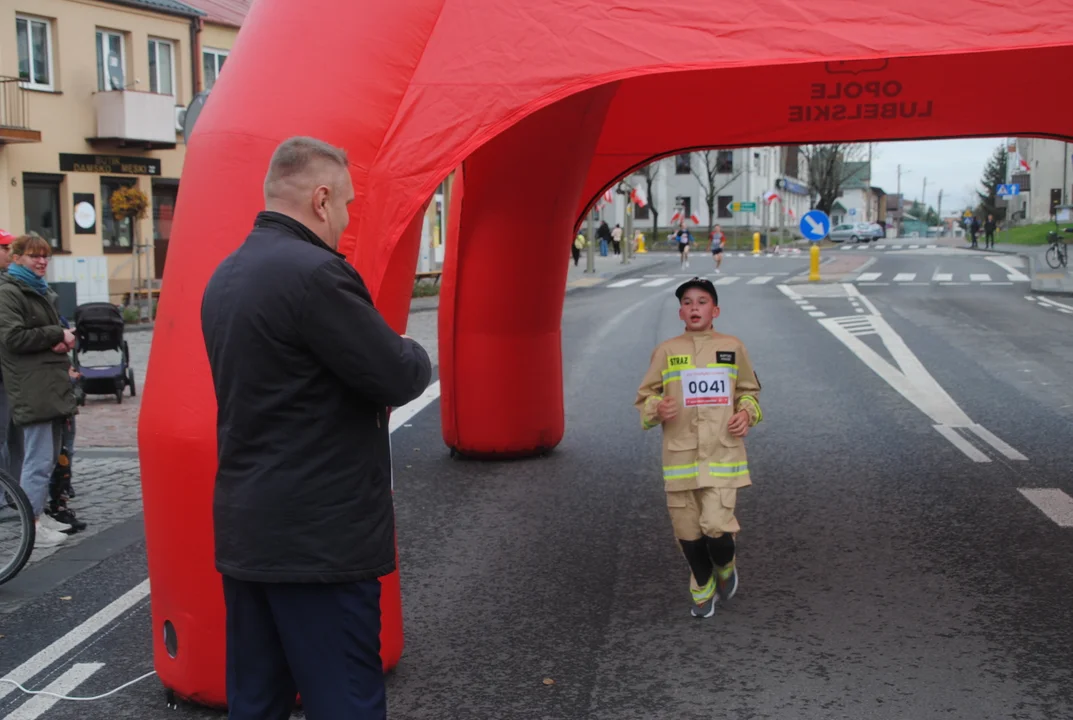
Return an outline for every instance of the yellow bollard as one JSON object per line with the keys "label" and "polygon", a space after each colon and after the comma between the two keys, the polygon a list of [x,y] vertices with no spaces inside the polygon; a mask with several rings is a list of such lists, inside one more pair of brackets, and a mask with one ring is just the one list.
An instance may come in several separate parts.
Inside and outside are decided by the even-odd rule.
{"label": "yellow bollard", "polygon": [[759,232],[755,232],[753,236],[753,255],[759,255],[761,251],[760,246],[761,237]]}
{"label": "yellow bollard", "polygon": [[809,282],[816,282],[821,280],[819,271],[820,263],[820,249],[818,243],[812,243],[810,251],[810,265]]}
{"label": "yellow bollard", "polygon": [[636,238],[636,247],[635,254],[646,254],[647,252],[644,241],[644,233],[637,233]]}

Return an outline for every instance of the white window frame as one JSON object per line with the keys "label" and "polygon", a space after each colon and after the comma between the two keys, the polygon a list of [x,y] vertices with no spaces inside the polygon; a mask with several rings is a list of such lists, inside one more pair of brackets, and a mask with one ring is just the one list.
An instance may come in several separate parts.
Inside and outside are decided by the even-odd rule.
{"label": "white window frame", "polygon": [[[102,28],[95,28],[96,50],[106,62],[107,56],[105,52],[107,45],[106,41],[110,35],[120,38],[120,65],[123,70],[124,82],[126,85],[128,79],[127,66],[125,54],[125,34],[121,32]],[[107,92],[126,89],[125,87],[115,88],[111,86],[111,78],[107,70],[107,65],[105,64],[103,77],[106,87],[97,89],[100,92]]]}
{"label": "white window frame", "polygon": [[[158,77],[154,78],[150,77],[150,89],[155,78],[158,89],[156,94],[166,94],[174,97],[178,96],[176,84],[175,62],[176,60],[176,43],[171,40],[153,37],[148,37],[148,44],[156,43],[156,53],[157,51],[156,64]],[[160,83],[159,71],[160,73],[159,48],[162,44],[168,46],[171,54],[171,93],[163,93],[159,91]]]}
{"label": "white window frame", "polygon": [[[46,32],[46,48],[48,67],[49,83],[39,83],[32,81],[26,81],[19,83],[22,87],[30,89],[50,91],[55,91],[55,79],[52,36],[52,23],[49,19],[41,17],[21,14],[16,14],[16,26],[19,20],[27,23],[28,36],[30,40],[29,47],[31,55],[30,60],[30,72],[33,76],[33,51],[31,23],[37,22],[45,24]],[[16,60],[17,56],[17,31],[16,33]]]}
{"label": "white window frame", "polygon": [[[208,47],[202,47],[202,70],[204,65],[204,59],[205,55],[210,55],[214,56],[214,61],[215,79],[213,84],[218,81],[221,70],[221,64],[218,59],[228,57],[231,51],[227,50]],[[203,76],[202,81],[203,89],[210,90],[206,83],[206,80]]]}

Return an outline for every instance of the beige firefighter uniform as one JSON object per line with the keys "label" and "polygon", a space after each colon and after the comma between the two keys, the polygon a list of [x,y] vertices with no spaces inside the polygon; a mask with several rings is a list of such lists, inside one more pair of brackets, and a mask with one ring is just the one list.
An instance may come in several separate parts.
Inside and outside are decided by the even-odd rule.
{"label": "beige firefighter uniform", "polygon": [[704,535],[715,537],[723,533],[736,533],[740,529],[734,513],[737,489],[751,484],[744,440],[729,434],[728,423],[733,415],[743,409],[748,413],[751,427],[760,422],[763,416],[758,399],[761,388],[744,346],[738,338],[710,330],[701,332],[687,332],[663,343],[655,349],[635,401],[644,430],[661,425],[656,406],[667,396],[678,400],[679,414],[663,424],[662,466],[669,512],[676,537],[681,540],[694,541]]}

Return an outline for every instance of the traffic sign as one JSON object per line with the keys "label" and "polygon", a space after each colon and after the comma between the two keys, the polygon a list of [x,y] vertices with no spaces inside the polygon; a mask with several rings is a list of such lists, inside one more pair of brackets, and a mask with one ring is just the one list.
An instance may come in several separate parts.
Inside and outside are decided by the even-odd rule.
{"label": "traffic sign", "polygon": [[1016,196],[1020,194],[1020,184],[998,184],[996,194],[1001,197],[1012,196]]}
{"label": "traffic sign", "polygon": [[811,210],[802,217],[799,227],[802,234],[806,239],[814,242],[818,242],[827,236],[830,230],[831,224],[829,216],[821,210]]}
{"label": "traffic sign", "polygon": [[855,216],[857,213],[857,209],[855,208],[850,208],[848,212],[849,216]]}
{"label": "traffic sign", "polygon": [[757,212],[757,202],[732,202],[728,207],[731,212]]}

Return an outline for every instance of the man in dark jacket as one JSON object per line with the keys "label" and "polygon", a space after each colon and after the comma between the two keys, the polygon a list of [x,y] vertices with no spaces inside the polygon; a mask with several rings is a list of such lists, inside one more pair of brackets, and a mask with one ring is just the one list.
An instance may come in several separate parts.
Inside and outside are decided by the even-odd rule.
{"label": "man in dark jacket", "polygon": [[214,499],[216,567],[222,573],[227,614],[227,691],[231,720],[286,720],[299,692],[310,720],[386,718],[386,705],[380,649],[379,578],[395,569],[388,410],[418,398],[431,380],[429,356],[417,343],[392,331],[375,309],[360,275],[335,249],[348,221],[347,205],[355,199],[344,152],[312,138],[290,138],[275,150],[265,181],[266,211],[258,215],[251,235],[215,270],[202,299],[202,326],[217,399],[218,466]]}
{"label": "man in dark jacket", "polygon": [[51,255],[51,247],[46,239],[33,235],[18,237],[11,245],[11,263],[7,272],[0,276],[0,362],[12,422],[22,433],[23,453],[20,482],[30,501],[36,520],[36,547],[50,547],[63,543],[72,527],[58,522],[43,512],[48,495],[49,483],[59,455],[64,421],[76,411],[70,376],[70,362],[67,354],[74,346],[74,334],[63,327],[56,306],[56,295],[44,280]]}

